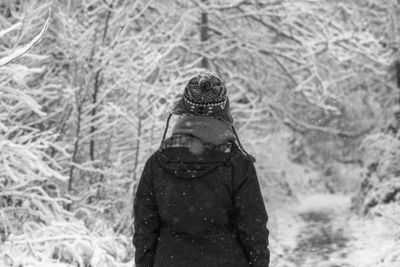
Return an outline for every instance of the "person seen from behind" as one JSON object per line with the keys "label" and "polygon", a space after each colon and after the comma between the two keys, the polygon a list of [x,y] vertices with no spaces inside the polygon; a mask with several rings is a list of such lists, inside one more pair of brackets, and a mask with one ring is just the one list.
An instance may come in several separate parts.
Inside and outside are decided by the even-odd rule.
{"label": "person seen from behind", "polygon": [[[211,72],[203,72],[190,79],[185,88],[183,96],[175,105],[168,119],[160,148],[147,160],[137,188],[134,203],[134,238],[136,267],[268,267],[270,259],[268,244],[267,214],[252,158],[243,148],[233,126],[233,119],[229,110],[229,100],[224,82]],[[172,136],[166,139],[169,122],[172,114],[180,116],[172,131]]]}

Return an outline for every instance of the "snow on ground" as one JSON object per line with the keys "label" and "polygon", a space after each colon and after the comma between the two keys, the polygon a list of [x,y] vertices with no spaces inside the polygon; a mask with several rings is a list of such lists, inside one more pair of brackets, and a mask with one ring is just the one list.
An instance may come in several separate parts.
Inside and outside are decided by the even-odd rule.
{"label": "snow on ground", "polygon": [[[378,217],[379,216],[358,217],[354,216],[350,222],[351,230],[351,244],[352,252],[349,256],[355,266],[366,267],[400,267],[400,224],[384,216]],[[390,214],[387,210],[386,214]]]}
{"label": "snow on ground", "polygon": [[298,212],[302,213],[316,211],[330,211],[328,210],[337,211],[341,211],[348,210],[350,206],[351,199],[349,196],[338,194],[315,194],[309,195],[298,196],[299,201],[299,205],[297,209]]}
{"label": "snow on ground", "polygon": [[[246,144],[250,152],[256,151],[258,172],[270,219],[268,224],[270,231],[271,267],[400,267],[400,222],[396,222],[382,215],[381,217],[374,215],[367,216],[358,215],[351,207],[351,198],[360,185],[360,168],[341,166],[337,166],[335,175],[331,177],[322,177],[320,172],[305,169],[302,165],[293,164],[289,159],[287,149],[287,136],[283,133],[255,143]],[[337,194],[317,193],[324,190],[324,184],[328,179],[334,188],[343,193]],[[260,140],[253,135],[257,131],[248,131],[252,133],[245,136],[244,140]],[[385,210],[381,214],[393,214],[393,218],[399,218],[395,211]],[[261,150],[256,147],[262,147],[269,148]]]}
{"label": "snow on ground", "polygon": [[288,256],[296,245],[297,243],[297,236],[300,231],[305,225],[305,224],[297,214],[296,209],[296,205],[293,203],[287,203],[279,207],[273,207],[272,209],[268,209],[270,218],[269,222],[270,238],[271,260],[270,266],[279,267],[294,267],[293,263],[289,260]]}
{"label": "snow on ground", "polygon": [[282,216],[272,220],[274,226],[271,230],[272,237],[271,241],[272,261],[271,266],[286,267],[394,267],[400,267],[400,258],[395,252],[397,245],[400,250],[399,226],[393,222],[389,222],[387,218],[374,216],[366,217],[357,215],[351,209],[351,199],[348,195],[325,194],[315,194],[298,196],[299,202],[295,204],[286,205],[277,211],[272,211],[270,216]]}
{"label": "snow on ground", "polygon": [[323,266],[335,267],[338,266],[351,266],[347,259],[348,250],[347,247],[349,238],[346,227],[344,227],[350,205],[350,198],[344,195],[318,194],[307,196],[299,196],[300,202],[297,211],[302,220],[305,222],[305,227],[302,228],[297,237],[297,243],[291,260],[302,267]]}

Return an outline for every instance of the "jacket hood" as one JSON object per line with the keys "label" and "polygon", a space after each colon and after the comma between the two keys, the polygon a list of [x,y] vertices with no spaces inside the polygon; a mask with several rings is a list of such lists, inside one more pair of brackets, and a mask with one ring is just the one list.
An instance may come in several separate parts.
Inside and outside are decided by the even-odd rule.
{"label": "jacket hood", "polygon": [[227,123],[219,119],[209,116],[187,116],[187,115],[179,118],[173,129],[172,134],[186,134],[191,135],[199,139],[205,143],[213,144],[214,145],[219,145],[231,141],[235,141],[235,136],[231,126]]}
{"label": "jacket hood", "polygon": [[158,161],[162,168],[174,175],[181,178],[188,179],[194,179],[199,178],[207,174],[226,162],[230,159],[231,153],[227,153],[220,151],[214,151],[206,149],[200,154],[196,154],[190,151],[190,148],[182,147],[172,147],[163,150],[159,153],[158,157]]}

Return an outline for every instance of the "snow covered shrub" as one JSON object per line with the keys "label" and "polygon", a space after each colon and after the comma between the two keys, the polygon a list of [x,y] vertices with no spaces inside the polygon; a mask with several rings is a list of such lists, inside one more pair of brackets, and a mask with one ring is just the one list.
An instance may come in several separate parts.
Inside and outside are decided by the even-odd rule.
{"label": "snow covered shrub", "polygon": [[[28,223],[24,225],[24,234],[16,235],[11,235],[5,243],[0,246],[0,258],[6,266],[29,266],[33,267],[52,266],[94,266],[98,267],[121,266],[133,266],[132,255],[134,250],[130,238],[124,235],[117,235],[113,233],[112,229],[107,229],[99,220],[95,227],[91,229],[86,228],[84,224],[76,221],[68,222],[55,221],[45,226],[35,223]],[[4,266],[2,262],[0,262],[0,266]]]}
{"label": "snow covered shrub", "polygon": [[393,202],[400,203],[400,166],[398,163],[400,159],[400,143],[399,136],[395,135],[380,133],[367,136],[362,145],[362,149],[365,166],[367,166],[364,179],[361,185],[360,191],[354,199],[354,204],[361,212],[366,213],[376,206]]}
{"label": "snow covered shrub", "polygon": [[27,133],[12,140],[0,140],[0,147],[2,155],[0,159],[0,215],[0,233],[6,236],[12,233],[20,232],[24,223],[32,220],[44,223],[48,223],[53,220],[63,218],[66,214],[62,206],[70,201],[66,200],[60,191],[59,184],[66,181],[66,177],[59,173],[59,166],[52,159],[48,157],[44,151],[51,146],[51,141],[54,137],[45,133],[31,132],[27,131]]}
{"label": "snow covered shrub", "polygon": [[[49,22],[48,8],[44,6],[33,11],[32,12],[43,20],[37,20],[33,17],[27,17],[26,23],[31,26],[32,32],[22,30],[19,34],[16,30],[23,26],[19,22],[12,24],[13,20],[4,21],[7,28],[0,33],[2,43],[0,53],[5,56],[0,58],[0,81],[1,85],[0,98],[0,153],[0,235],[2,241],[7,240],[9,235],[22,233],[24,224],[35,221],[45,225],[55,220],[62,220],[68,216],[64,207],[69,201],[65,196],[61,185],[68,179],[63,173],[61,165],[50,155],[55,152],[66,155],[63,145],[57,142],[57,135],[54,131],[49,129],[45,122],[47,118],[53,115],[50,110],[46,110],[48,104],[57,99],[56,88],[52,86],[41,86],[42,78],[45,72],[44,62],[45,56],[33,54],[20,59],[27,51],[40,41],[47,29]],[[9,45],[22,40],[26,41],[15,49],[10,49]],[[7,10],[7,5],[0,7],[0,11]],[[20,8],[10,4],[9,9]]]}

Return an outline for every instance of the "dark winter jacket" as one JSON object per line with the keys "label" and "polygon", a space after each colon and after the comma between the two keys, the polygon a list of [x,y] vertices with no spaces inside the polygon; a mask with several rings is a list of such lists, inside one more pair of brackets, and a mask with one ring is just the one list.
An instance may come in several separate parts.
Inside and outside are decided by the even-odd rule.
{"label": "dark winter jacket", "polygon": [[187,147],[170,147],[156,152],[147,161],[138,185],[134,204],[135,228],[134,238],[136,267],[265,267],[269,267],[268,231],[266,225],[268,219],[255,169],[252,162],[233,144],[229,152],[206,149],[200,154],[193,154]]}

